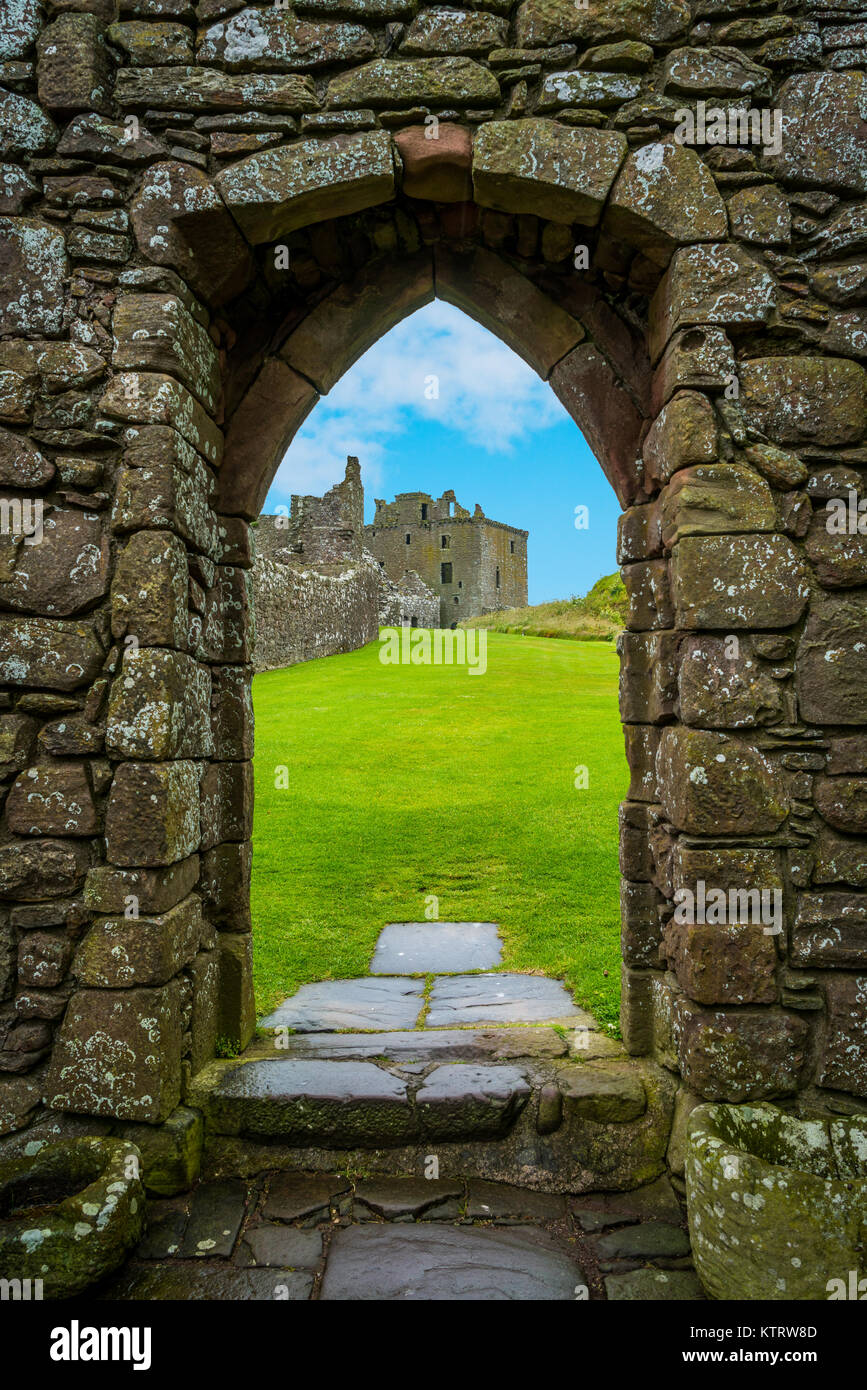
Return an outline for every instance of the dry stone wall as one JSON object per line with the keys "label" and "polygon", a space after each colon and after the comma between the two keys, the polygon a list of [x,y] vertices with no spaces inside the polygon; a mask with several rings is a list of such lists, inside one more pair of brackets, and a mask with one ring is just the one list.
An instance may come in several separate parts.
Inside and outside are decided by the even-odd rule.
{"label": "dry stone wall", "polygon": [[[529,0],[459,12],[410,0],[360,0],[342,9],[314,0],[290,10],[207,1],[21,0],[0,14],[0,481],[5,502],[0,580],[0,739],[4,788],[0,864],[0,1113],[7,1132],[72,1112],[89,1124],[182,1128],[188,1082],[223,1036],[244,1044],[253,1029],[249,895],[252,731],[249,531],[286,444],[317,400],[372,341],[435,294],[477,316],[532,363],[579,422],[625,508],[618,549],[633,607],[622,646],[622,711],[633,784],[622,810],[624,1039],[682,1077],[681,1118],[696,1098],[800,1097],[802,1105],[836,1113],[867,1105],[867,865],[867,555],[861,523],[867,464],[867,211],[865,13],[859,0],[719,4],[717,0]],[[782,930],[675,917],[675,894],[698,887],[781,893]]]}

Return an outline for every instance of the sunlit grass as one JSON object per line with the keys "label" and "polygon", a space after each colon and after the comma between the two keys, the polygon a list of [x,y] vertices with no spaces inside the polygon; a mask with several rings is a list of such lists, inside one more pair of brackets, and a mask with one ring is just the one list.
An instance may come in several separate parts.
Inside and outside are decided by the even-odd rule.
{"label": "sunlit grass", "polygon": [[[257,1005],[261,1014],[304,982],[366,973],[378,933],[388,921],[423,920],[429,895],[438,897],[439,919],[497,921],[504,937],[504,967],[562,977],[601,1022],[616,1026],[619,992],[619,924],[617,808],[629,782],[617,709],[617,655],[610,642],[574,642],[488,633],[487,673],[475,677],[459,666],[381,665],[378,642],[358,651],[260,675],[253,680],[256,726],[253,909]],[[575,769],[588,768],[589,787],[575,789]]]}

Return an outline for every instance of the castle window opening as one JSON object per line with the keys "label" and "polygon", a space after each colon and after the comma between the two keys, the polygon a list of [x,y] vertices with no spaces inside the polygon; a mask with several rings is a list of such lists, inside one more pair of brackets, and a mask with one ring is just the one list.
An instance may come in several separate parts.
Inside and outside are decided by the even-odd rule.
{"label": "castle window opening", "polygon": [[500,587],[500,571],[497,567],[496,572],[495,586],[498,590]]}
{"label": "castle window opening", "polygon": [[450,537],[446,535],[441,535],[441,548],[446,549],[450,548]]}
{"label": "castle window opening", "polygon": [[441,580],[442,584],[452,584],[452,563],[448,562],[443,562],[441,565]]}
{"label": "castle window opening", "polygon": [[411,542],[411,535],[410,533],[406,533],[405,538],[405,542],[408,546]]}
{"label": "castle window opening", "polygon": [[515,542],[512,540],[510,540],[510,553],[513,554],[515,553]]}
{"label": "castle window opening", "polygon": [[425,522],[428,518],[428,504],[422,502],[421,507],[421,520]]}

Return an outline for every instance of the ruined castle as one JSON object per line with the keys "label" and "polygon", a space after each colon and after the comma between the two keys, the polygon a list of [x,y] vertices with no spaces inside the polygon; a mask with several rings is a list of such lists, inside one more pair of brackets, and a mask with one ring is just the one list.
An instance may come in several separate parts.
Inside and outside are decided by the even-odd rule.
{"label": "ruined castle", "polygon": [[262,515],[254,529],[252,587],[256,632],[254,662],[257,672],[356,649],[375,639],[380,625],[430,627],[438,624],[439,602],[418,575],[406,569],[394,578],[364,549],[363,495],[358,459],[349,457],[344,478],[321,497],[292,495],[290,513]]}
{"label": "ruined castle", "polygon": [[391,504],[376,498],[375,521],[364,528],[365,545],[395,582],[409,569],[418,574],[439,598],[439,626],[449,628],[461,620],[504,608],[527,605],[527,532],[487,518],[477,502],[472,514],[458,503],[451,488],[435,499],[423,492],[398,493]]}

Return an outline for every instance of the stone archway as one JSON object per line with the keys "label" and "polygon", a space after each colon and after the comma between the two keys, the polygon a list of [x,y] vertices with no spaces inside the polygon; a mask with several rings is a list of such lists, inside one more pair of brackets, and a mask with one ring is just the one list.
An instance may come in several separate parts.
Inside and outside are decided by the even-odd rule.
{"label": "stone archway", "polygon": [[[184,23],[167,49],[149,19],[110,26],[98,0],[42,25],[25,4],[1,29],[16,88],[0,98],[5,165],[0,253],[10,291],[0,313],[4,487],[51,507],[38,567],[13,543],[0,594],[0,666],[8,756],[0,883],[8,913],[2,1049],[11,1129],[39,1118],[39,1107],[155,1127],[170,1118],[222,1033],[245,1043],[253,1029],[248,883],[251,812],[247,529],[292,429],[365,346],[435,291],[479,317],[546,376],[585,432],[624,506],[619,554],[633,605],[622,652],[621,706],[633,783],[622,814],[624,1036],[629,1050],[681,1075],[681,1102],[796,1097],[820,1112],[862,1108],[866,1096],[864,910],[865,547],[856,523],[867,463],[863,301],[865,76],[839,64],[827,27],[691,16],[685,3],[574,6],[526,0],[512,16],[472,15],[464,42],[436,7],[423,7],[399,35],[389,6],[361,6],[367,23],[309,22],[268,10],[202,22],[197,61]],[[676,892],[705,888],[780,892],[785,914],[782,932],[673,919]],[[741,145],[711,142],[704,101],[718,100]],[[855,529],[828,530],[824,502],[855,496]],[[761,114],[780,114],[780,139],[760,148]]]}

